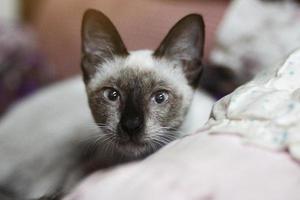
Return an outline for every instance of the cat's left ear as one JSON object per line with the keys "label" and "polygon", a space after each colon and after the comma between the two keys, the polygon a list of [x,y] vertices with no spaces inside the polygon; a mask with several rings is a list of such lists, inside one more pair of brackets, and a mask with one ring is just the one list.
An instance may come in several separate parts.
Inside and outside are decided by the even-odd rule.
{"label": "cat's left ear", "polygon": [[201,15],[195,14],[190,14],[182,19],[174,25],[162,42],[158,48],[154,53],[154,57],[165,58],[171,60],[178,61],[182,64],[184,72],[189,82],[193,87],[197,86],[200,79],[201,73],[203,69],[202,66],[202,60],[204,48],[205,31],[205,27],[203,19]]}

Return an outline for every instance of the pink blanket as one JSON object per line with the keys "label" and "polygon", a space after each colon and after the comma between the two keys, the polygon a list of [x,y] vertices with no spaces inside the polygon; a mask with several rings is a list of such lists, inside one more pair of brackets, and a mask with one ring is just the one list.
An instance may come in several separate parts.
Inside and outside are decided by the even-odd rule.
{"label": "pink blanket", "polygon": [[140,200],[167,199],[176,200],[191,199],[200,200],[300,200],[300,167],[286,152],[273,152],[248,145],[242,144],[239,138],[226,135],[220,136],[216,136],[197,134],[173,143],[156,154],[142,162],[120,167],[109,172],[99,172],[91,176],[81,183],[77,189],[64,200],[96,200],[101,199],[114,200],[132,200],[136,199]]}

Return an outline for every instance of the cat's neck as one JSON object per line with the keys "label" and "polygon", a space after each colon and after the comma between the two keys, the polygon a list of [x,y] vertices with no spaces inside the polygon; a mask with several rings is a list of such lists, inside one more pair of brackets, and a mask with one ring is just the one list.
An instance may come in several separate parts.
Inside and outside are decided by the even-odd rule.
{"label": "cat's neck", "polygon": [[191,104],[185,119],[181,127],[181,136],[192,134],[204,125],[208,119],[211,111],[212,106],[215,101],[212,97],[202,90],[197,90],[194,94]]}

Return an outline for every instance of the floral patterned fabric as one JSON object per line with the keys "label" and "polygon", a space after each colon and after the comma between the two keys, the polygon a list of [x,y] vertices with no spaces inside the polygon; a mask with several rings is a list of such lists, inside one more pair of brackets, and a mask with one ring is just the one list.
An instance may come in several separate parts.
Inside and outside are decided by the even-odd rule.
{"label": "floral patterned fabric", "polygon": [[238,135],[245,141],[267,148],[284,151],[288,151],[294,159],[300,161],[300,127],[299,123],[300,119],[300,49],[288,57],[282,66],[261,73],[253,80],[239,88],[229,95],[223,98],[215,104],[212,113],[211,118],[204,129],[208,129],[212,134],[223,133]]}

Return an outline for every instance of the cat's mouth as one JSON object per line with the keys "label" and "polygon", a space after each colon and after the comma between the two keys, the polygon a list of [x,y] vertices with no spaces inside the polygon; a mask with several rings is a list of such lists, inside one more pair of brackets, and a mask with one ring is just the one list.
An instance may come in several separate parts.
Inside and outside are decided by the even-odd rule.
{"label": "cat's mouth", "polygon": [[147,142],[142,139],[143,138],[137,137],[118,137],[116,141],[117,145],[120,147],[126,148],[129,147],[142,148],[146,146],[147,146]]}
{"label": "cat's mouth", "polygon": [[150,141],[143,139],[143,137],[138,138],[132,137],[134,138],[126,137],[128,138],[123,138],[119,137],[118,139],[117,137],[115,142],[117,151],[118,151],[123,154],[128,156],[141,157],[146,156],[154,152],[160,148],[161,146],[154,145],[152,141]]}
{"label": "cat's mouth", "polygon": [[158,137],[151,137],[147,136],[147,133],[143,132],[138,133],[136,134],[132,134],[130,135],[122,131],[113,132],[106,130],[106,135],[108,135],[109,140],[105,139],[101,142],[104,142],[113,149],[117,152],[127,157],[138,158],[144,157],[155,152],[161,148],[175,139],[175,137],[170,134],[171,133],[165,132],[162,136]]}

